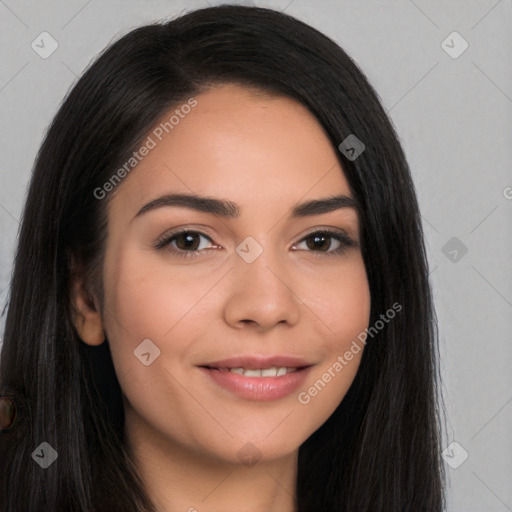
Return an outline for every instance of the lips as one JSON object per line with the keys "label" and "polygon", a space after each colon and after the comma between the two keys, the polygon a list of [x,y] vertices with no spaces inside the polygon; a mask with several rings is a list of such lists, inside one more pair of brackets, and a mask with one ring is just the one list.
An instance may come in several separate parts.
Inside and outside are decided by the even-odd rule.
{"label": "lips", "polygon": [[[272,401],[281,399],[286,397],[303,385],[311,371],[313,364],[299,357],[278,355],[274,356],[253,356],[235,357],[219,360],[203,365],[199,365],[201,372],[212,382],[217,386],[230,393],[246,400],[261,401]],[[255,375],[249,376],[245,373],[232,372],[231,369],[246,370],[262,370],[271,368],[294,369],[291,372],[274,376],[259,376],[257,371]]]}
{"label": "lips", "polygon": [[312,364],[300,357],[283,355],[269,356],[242,356],[234,357],[207,363],[199,366],[211,369],[222,369],[241,368],[249,370],[266,369],[274,367],[278,368],[282,367],[302,369],[311,366]]}

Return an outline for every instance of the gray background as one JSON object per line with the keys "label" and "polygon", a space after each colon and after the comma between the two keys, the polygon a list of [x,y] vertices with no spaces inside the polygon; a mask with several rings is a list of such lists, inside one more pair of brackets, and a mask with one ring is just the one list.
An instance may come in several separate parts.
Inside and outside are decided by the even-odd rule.
{"label": "gray background", "polygon": [[[512,0],[453,1],[401,0],[392,1],[276,0],[255,4],[284,10],[319,29],[339,43],[358,63],[378,92],[398,132],[411,167],[422,211],[432,271],[431,275],[439,321],[443,386],[448,414],[448,428],[442,448],[456,441],[444,454],[450,483],[448,511],[458,512],[512,512],[512,350],[511,346],[512,312],[511,230],[507,222],[512,213],[512,142]],[[136,26],[218,2],[194,1],[28,1],[0,0],[0,106],[2,113],[0,129],[0,307],[5,303],[18,226],[31,169],[45,130],[63,98],[88,63],[106,45]],[[30,45],[45,30],[59,43],[55,53],[43,60]],[[462,48],[460,40],[447,37],[456,30],[470,46],[455,59],[442,49],[449,45],[452,53]],[[0,335],[5,326],[1,318]]]}

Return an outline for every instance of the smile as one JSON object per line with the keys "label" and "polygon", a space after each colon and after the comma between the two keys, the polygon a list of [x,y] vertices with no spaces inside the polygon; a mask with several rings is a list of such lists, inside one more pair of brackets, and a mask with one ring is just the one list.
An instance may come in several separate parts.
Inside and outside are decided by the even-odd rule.
{"label": "smile", "polygon": [[298,370],[298,368],[276,367],[265,368],[259,369],[248,369],[240,367],[236,368],[218,368],[218,370],[223,371],[229,371],[236,374],[243,375],[247,377],[279,377],[294,372]]}

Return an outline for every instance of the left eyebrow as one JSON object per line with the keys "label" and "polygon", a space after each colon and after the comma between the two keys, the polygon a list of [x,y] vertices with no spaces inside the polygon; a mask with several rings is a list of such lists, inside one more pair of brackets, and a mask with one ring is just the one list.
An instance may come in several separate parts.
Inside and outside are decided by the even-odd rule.
{"label": "left eyebrow", "polygon": [[[223,200],[215,198],[200,196],[193,194],[169,194],[157,198],[144,205],[136,214],[132,220],[152,210],[163,207],[182,207],[227,218],[236,218],[240,216],[240,207],[235,203],[228,200]],[[302,203],[294,206],[291,213],[292,218],[303,217],[323,214],[343,208],[349,208],[358,209],[358,204],[354,197],[344,195],[339,195],[330,197],[317,199]]]}

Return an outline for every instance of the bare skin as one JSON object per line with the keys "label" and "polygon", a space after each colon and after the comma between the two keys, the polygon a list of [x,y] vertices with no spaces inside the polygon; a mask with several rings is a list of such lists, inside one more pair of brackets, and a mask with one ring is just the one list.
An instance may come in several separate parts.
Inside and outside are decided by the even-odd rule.
{"label": "bare skin", "polygon": [[[287,98],[257,96],[250,90],[233,84],[218,86],[197,96],[197,106],[176,125],[118,186],[108,205],[108,236],[103,270],[104,304],[90,305],[77,281],[74,298],[79,313],[75,324],[84,343],[99,345],[107,338],[124,398],[127,444],[146,486],[146,490],[160,512],[293,512],[299,447],[336,409],[353,381],[362,355],[362,349],[307,404],[299,402],[297,393],[310,389],[347,349],[369,323],[370,294],[359,242],[359,220],[355,209],[348,207],[305,217],[290,217],[293,206],[307,201],[351,193],[334,150],[319,123],[303,106]],[[229,357],[251,355],[297,355],[313,365],[306,381],[298,390],[278,400],[264,401],[241,398],[214,383],[197,365]],[[155,198],[172,193],[195,194],[232,201],[240,207],[239,218],[226,218],[184,207],[164,206],[135,216],[140,209]],[[179,235],[157,250],[156,240],[174,227],[195,232],[195,249],[188,249]],[[161,354],[147,367],[133,353],[145,338],[159,348]],[[235,250],[248,237],[252,237],[264,251],[249,264]],[[345,246],[332,235],[314,245],[311,235],[325,229],[345,232],[357,245]],[[249,443],[255,446],[252,465],[240,460]]]}

